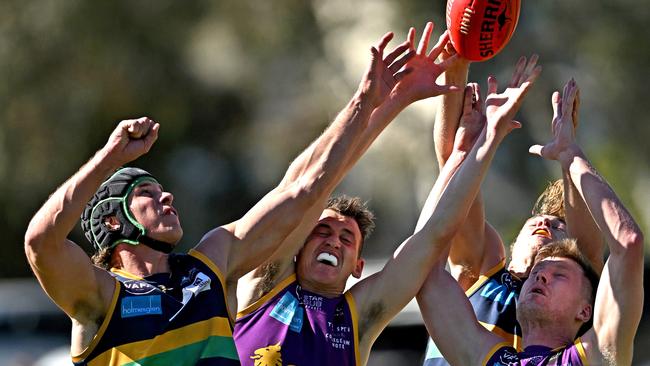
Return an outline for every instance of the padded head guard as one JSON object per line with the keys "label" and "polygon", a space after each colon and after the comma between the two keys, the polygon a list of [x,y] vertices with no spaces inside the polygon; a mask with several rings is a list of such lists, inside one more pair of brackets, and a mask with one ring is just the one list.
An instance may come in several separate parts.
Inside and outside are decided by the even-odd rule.
{"label": "padded head guard", "polygon": [[[120,243],[127,243],[133,245],[143,243],[157,250],[168,253],[173,249],[173,245],[154,240],[146,236],[146,230],[133,216],[128,207],[128,197],[136,186],[146,181],[158,183],[154,177],[144,170],[132,167],[126,167],[118,170],[102,184],[88,203],[81,217],[81,226],[86,237],[97,250],[112,248]],[[119,228],[111,229],[106,223],[106,217],[115,216],[120,224]]]}

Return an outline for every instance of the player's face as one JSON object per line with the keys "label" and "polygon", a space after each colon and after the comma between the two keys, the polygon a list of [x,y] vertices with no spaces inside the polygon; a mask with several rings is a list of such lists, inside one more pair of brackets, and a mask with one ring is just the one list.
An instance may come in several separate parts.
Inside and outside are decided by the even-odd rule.
{"label": "player's face", "polygon": [[587,321],[591,315],[591,306],[588,299],[589,283],[578,263],[568,258],[549,257],[538,262],[532,269],[529,276],[523,284],[517,306],[517,315],[525,319],[531,317],[542,320],[575,325],[579,327],[581,323]]}
{"label": "player's face", "polygon": [[526,276],[530,269],[533,260],[539,248],[554,241],[567,238],[566,226],[565,222],[558,217],[549,215],[540,215],[529,218],[525,223],[512,247],[511,267],[516,267],[520,275]]}
{"label": "player's face", "polygon": [[298,256],[297,269],[297,274],[301,282],[306,281],[313,285],[327,289],[336,289],[342,291],[350,275],[360,277],[363,266],[363,259],[359,259],[359,251],[362,237],[358,224],[353,218],[342,215],[330,209],[326,209],[322,213],[318,223],[309,236]]}
{"label": "player's face", "polygon": [[146,181],[134,188],[128,199],[128,203],[130,210],[134,217],[147,231],[147,235],[154,239],[168,243],[175,244],[181,239],[183,232],[182,228],[180,224],[177,212],[172,205],[173,197],[171,193],[163,191],[161,185],[151,182]]}

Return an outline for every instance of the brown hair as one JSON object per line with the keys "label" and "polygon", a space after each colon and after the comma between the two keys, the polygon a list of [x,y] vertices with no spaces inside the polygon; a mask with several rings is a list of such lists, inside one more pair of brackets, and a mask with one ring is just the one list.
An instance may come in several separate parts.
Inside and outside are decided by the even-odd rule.
{"label": "brown hair", "polygon": [[590,292],[589,303],[593,305],[594,302],[599,281],[599,276],[584,255],[580,252],[575,239],[562,239],[548,244],[539,249],[533,261],[533,266],[545,258],[555,257],[560,258],[567,258],[576,262],[581,268],[591,287]]}
{"label": "brown hair", "polygon": [[97,266],[104,269],[108,270],[112,267],[111,263],[112,255],[114,248],[108,248],[104,247],[95,253],[91,258],[93,263]]}
{"label": "brown hair", "polygon": [[344,216],[350,217],[354,219],[359,227],[362,237],[360,249],[360,253],[364,242],[370,235],[375,227],[374,218],[374,214],[367,208],[367,203],[362,201],[359,197],[350,197],[342,194],[341,196],[331,197],[327,203],[326,209],[331,209]]}
{"label": "brown hair", "polygon": [[563,179],[559,179],[549,183],[545,190],[541,193],[532,209],[532,216],[549,215],[558,217],[564,220],[565,218],[564,195]]}

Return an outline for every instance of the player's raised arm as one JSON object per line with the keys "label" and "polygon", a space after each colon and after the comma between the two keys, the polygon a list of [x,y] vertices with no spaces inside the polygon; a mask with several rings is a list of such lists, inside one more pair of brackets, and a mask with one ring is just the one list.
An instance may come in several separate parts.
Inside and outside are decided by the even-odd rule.
{"label": "player's raised arm", "polygon": [[[350,157],[342,168],[343,173],[347,172],[377,137],[402,110],[415,101],[459,90],[455,86],[436,84],[436,77],[445,70],[449,63],[438,64],[432,59],[426,59],[410,62],[415,54],[414,38],[416,30],[412,28],[409,32],[408,40],[383,56],[383,40],[376,49],[379,53],[373,53],[371,70],[375,69],[374,76],[368,73],[361,84],[367,83],[368,77],[379,77],[388,92],[381,104],[373,110],[367,125],[351,146]],[[300,225],[284,241],[280,248],[266,264],[246,276],[247,281],[254,281],[262,278],[269,283],[257,284],[246,292],[247,296],[240,296],[240,308],[253,301],[264,293],[260,288],[272,288],[273,284],[293,271],[293,257],[302,246],[306,237],[313,228],[325,205],[328,195],[322,195],[304,216]],[[309,161],[306,154],[321,144],[328,133],[327,131],[309,147],[310,148],[293,163],[283,182],[290,182],[298,172],[303,172]],[[425,31],[427,43],[434,25],[429,23]],[[448,41],[444,34],[439,43],[444,44]],[[408,65],[403,67],[408,60]]]}
{"label": "player's raised arm", "polygon": [[637,224],[606,181],[597,173],[575,141],[570,116],[573,111],[578,88],[573,78],[567,84],[561,96],[557,94],[553,97],[554,107],[563,118],[554,119],[553,129],[554,139],[544,146],[538,145],[531,147],[531,152],[547,159],[556,160],[569,172],[572,181],[581,196],[603,235],[610,251],[599,283],[595,302],[593,328],[581,338],[591,364],[614,364],[618,365],[631,364],[633,353],[633,341],[640,321],[643,304],[643,236]]}
{"label": "player's raised arm", "polygon": [[[489,95],[486,101],[487,127],[483,130],[471,151],[447,185],[425,224],[403,243],[380,272],[357,284],[351,290],[357,301],[361,319],[365,312],[372,311],[381,315],[374,317],[368,317],[369,321],[365,326],[369,331],[367,335],[361,333],[359,338],[377,336],[374,332],[376,326],[382,326],[393,316],[417,293],[434,263],[444,262],[448,253],[450,241],[464,220],[497,148],[506,135],[515,128],[519,127],[519,123],[512,120],[524,97],[541,70],[539,68],[517,89],[509,88],[503,93],[497,95],[497,84],[494,78],[489,79]],[[470,89],[466,95],[470,100],[473,93]],[[364,324],[360,324],[360,329],[364,330]]]}
{"label": "player's raised arm", "polygon": [[[371,63],[354,96],[324,133],[294,161],[281,184],[269,193],[239,220],[211,231],[203,239],[198,248],[226,270],[228,278],[236,279],[268,260],[272,254],[293,230],[297,228],[310,208],[324,200],[342,178],[351,160],[356,160],[354,145],[367,126],[371,112],[382,103],[392,88],[395,81],[386,77],[386,73],[393,75],[396,71],[386,65],[383,55],[384,49],[393,36],[389,33],[382,38],[377,47],[371,47]],[[387,55],[394,60],[409,48],[404,45],[395,52]],[[227,255],[223,255],[223,250],[227,250]]]}
{"label": "player's raised arm", "polygon": [[[499,235],[493,227],[487,222],[481,192],[479,191],[463,225],[454,238],[450,251],[449,258],[450,271],[465,290],[469,289],[478,279],[480,275],[488,272],[505,259],[505,248]],[[537,66],[538,56],[533,54],[530,58],[521,57],[515,66],[508,88],[517,89],[533,73]]]}
{"label": "player's raised arm", "polygon": [[[604,253],[605,245],[602,234],[595,222],[589,210],[576,187],[571,178],[570,172],[563,165],[562,176],[564,191],[564,203],[568,235],[573,238],[576,238],[579,249],[586,256],[590,263],[598,273],[601,273],[604,265]],[[577,89],[573,103],[571,114],[562,112],[561,102],[559,93],[553,93],[552,98],[553,111],[554,115],[553,120],[553,124],[556,128],[561,118],[571,118],[573,129],[573,136],[575,137],[579,124],[580,89]],[[567,90],[568,85],[564,87]]]}
{"label": "player's raised arm", "polygon": [[[78,220],[86,204],[106,177],[121,165],[131,161],[148,152],[157,138],[159,125],[150,119],[145,117],[138,119],[121,121],[104,146],[76,173],[57,189],[48,199],[31,220],[25,236],[25,251],[30,265],[41,285],[54,302],[69,316],[79,323],[92,325],[104,316],[116,284],[108,273],[92,265],[91,260],[80,247],[66,238]],[[94,333],[89,332],[84,340],[87,345]],[[75,340],[73,336],[73,350],[75,347]]]}

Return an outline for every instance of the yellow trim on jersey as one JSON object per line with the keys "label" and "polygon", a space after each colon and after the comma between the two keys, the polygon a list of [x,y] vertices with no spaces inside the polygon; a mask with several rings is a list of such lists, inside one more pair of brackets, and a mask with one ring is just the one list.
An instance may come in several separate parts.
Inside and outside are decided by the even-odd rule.
{"label": "yellow trim on jersey", "polygon": [[502,342],[495,344],[486,355],[483,360],[481,364],[485,366],[492,356],[500,349],[504,347],[510,347],[511,345],[507,342]]}
{"label": "yellow trim on jersey", "polygon": [[511,340],[512,342],[510,345],[514,347],[518,352],[522,352],[521,344],[522,346],[522,339],[521,337],[504,330],[501,328],[495,325],[479,321],[480,324],[489,331],[509,341]]}
{"label": "yellow trim on jersey", "polygon": [[232,313],[228,303],[227,289],[226,285],[225,278],[222,273],[214,262],[204,254],[194,249],[190,249],[188,253],[191,256],[197,259],[210,268],[220,281],[223,292],[225,306],[228,313],[230,322],[234,327],[234,320],[231,315]]}
{"label": "yellow trim on jersey", "polygon": [[138,280],[142,281],[144,280],[143,278],[130,273],[124,270],[116,268],[111,268],[110,271],[111,272],[123,277],[134,280]]}
{"label": "yellow trim on jersey", "polygon": [[297,274],[293,273],[285,279],[278,283],[273,289],[244,309],[237,313],[237,319],[249,314],[256,310],[267,302],[273,297],[293,282],[296,281],[296,275]]}
{"label": "yellow trim on jersey", "polygon": [[353,296],[350,291],[343,293],[347,301],[352,320],[353,332],[354,341],[355,359],[355,365],[360,365],[360,358],[361,360],[360,353],[359,345],[358,326],[358,315],[356,303]]}
{"label": "yellow trim on jersey", "polygon": [[[214,317],[203,321],[191,324],[181,328],[172,330],[157,336],[154,338],[117,346],[104,352],[89,362],[89,366],[117,365],[121,365],[148,357],[166,352],[191,344],[205,340],[210,336],[232,337],[229,319],[221,317]],[[208,329],[211,331],[206,335]]]}
{"label": "yellow trim on jersey", "polygon": [[91,342],[81,354],[77,355],[71,355],[73,362],[78,362],[88,357],[95,347],[98,344],[102,337],[109,324],[111,319],[118,300],[121,286],[121,284],[116,278],[112,278],[115,280],[115,287],[112,299],[105,316],[97,332],[93,338]]}
{"label": "yellow trim on jersey", "polygon": [[574,343],[584,366],[588,366],[588,362],[586,352],[582,343],[581,338],[578,338]]}
{"label": "yellow trim on jersey", "polygon": [[500,270],[505,268],[505,259],[502,259],[500,262],[485,273],[480,275],[479,279],[465,292],[467,297],[471,296],[476,290],[486,282],[489,278]]}

